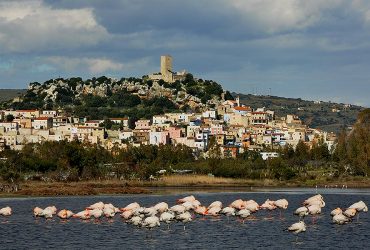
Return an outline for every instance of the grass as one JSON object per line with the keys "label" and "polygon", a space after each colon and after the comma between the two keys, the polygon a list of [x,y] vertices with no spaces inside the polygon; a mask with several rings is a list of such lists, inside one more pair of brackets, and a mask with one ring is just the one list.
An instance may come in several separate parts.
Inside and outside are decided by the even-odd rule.
{"label": "grass", "polygon": [[21,189],[14,193],[3,193],[3,195],[8,196],[51,196],[59,196],[82,195],[88,195],[111,194],[135,194],[150,193],[150,191],[146,189],[138,187],[133,187],[128,185],[124,182],[116,180],[109,181],[109,180],[104,181],[100,181],[91,181],[71,182],[67,183],[63,182],[52,182],[48,183],[44,182],[29,181],[24,183],[21,183],[20,188]]}
{"label": "grass", "polygon": [[169,188],[178,187],[191,189],[201,187],[214,188],[218,190],[217,188],[230,187],[277,187],[315,187],[317,184],[320,188],[326,186],[342,188],[342,185],[346,185],[350,188],[370,188],[370,179],[366,177],[349,177],[330,180],[326,179],[316,180],[303,180],[283,181],[267,179],[258,180],[244,179],[239,179],[216,177],[205,175],[172,175],[164,176],[158,180],[148,181],[139,181],[131,180],[127,181],[113,180],[100,180],[73,182],[66,183],[64,182],[53,182],[49,183],[37,181],[30,181],[21,183],[21,188],[18,192],[12,193],[0,193],[0,196],[53,196],[86,195],[113,194],[140,194],[151,193],[150,188],[155,187]]}

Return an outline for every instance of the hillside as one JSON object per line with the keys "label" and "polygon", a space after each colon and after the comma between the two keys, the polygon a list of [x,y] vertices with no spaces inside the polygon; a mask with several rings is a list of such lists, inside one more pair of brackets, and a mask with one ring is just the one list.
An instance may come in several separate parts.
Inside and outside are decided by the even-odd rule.
{"label": "hillside", "polygon": [[17,101],[9,101],[2,104],[3,108],[22,109],[64,109],[66,113],[78,116],[87,116],[93,119],[102,119],[110,117],[121,117],[128,116],[134,118],[150,118],[155,115],[178,110],[198,112],[207,107],[212,107],[221,100],[221,96],[223,92],[222,86],[213,81],[199,79],[195,79],[189,73],[183,81],[177,81],[171,84],[167,83],[162,80],[154,82],[145,77],[141,78],[128,78],[114,79],[103,76],[101,77],[84,80],[78,77],[65,79],[61,78],[48,80],[43,83],[36,82],[30,83],[27,92]]}
{"label": "hillside", "polygon": [[[184,80],[170,84],[163,81],[153,82],[146,77],[140,78],[129,78],[113,79],[104,76],[85,80],[79,77],[65,79],[61,78],[48,80],[43,83],[34,82],[29,84],[28,90],[0,90],[0,108],[27,109],[39,108],[48,109],[57,109],[62,108],[69,114],[80,116],[86,116],[92,119],[102,119],[110,117],[119,117],[130,116],[133,120],[141,118],[150,118],[154,115],[175,111],[186,111],[198,112],[208,107],[213,107],[221,101],[221,96],[224,91],[219,83],[209,80],[196,79],[189,73]],[[264,107],[275,111],[277,116],[284,116],[288,114],[297,114],[309,127],[320,128],[326,131],[332,131],[337,133],[342,129],[354,124],[358,114],[364,108],[359,106],[327,102],[316,102],[293,98],[288,98],[273,96],[261,96],[246,94],[230,93],[226,90],[226,98],[239,95],[241,103],[255,108]],[[11,100],[16,96],[21,96],[18,101]]]}
{"label": "hillside", "polygon": [[293,98],[288,98],[273,96],[261,96],[249,94],[244,94],[232,93],[233,97],[239,95],[241,103],[253,107],[251,108],[264,107],[274,110],[277,116],[284,116],[287,114],[297,114],[304,122],[304,123],[314,128],[320,128],[326,131],[331,131],[337,133],[346,127],[354,124],[360,111],[364,109],[363,107],[352,105],[347,105],[342,103],[322,102],[316,102]]}
{"label": "hillside", "polygon": [[12,99],[25,93],[27,91],[24,89],[0,89],[0,102],[2,102],[12,100]]}

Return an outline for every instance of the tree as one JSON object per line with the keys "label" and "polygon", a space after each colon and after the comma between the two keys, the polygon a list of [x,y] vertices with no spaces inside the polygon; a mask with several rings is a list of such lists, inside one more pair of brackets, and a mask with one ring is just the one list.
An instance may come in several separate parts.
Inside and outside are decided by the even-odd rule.
{"label": "tree", "polygon": [[229,91],[226,91],[225,94],[225,100],[234,100],[234,98]]}
{"label": "tree", "polygon": [[5,121],[8,122],[12,122],[14,120],[14,116],[12,114],[8,114],[5,118]]}

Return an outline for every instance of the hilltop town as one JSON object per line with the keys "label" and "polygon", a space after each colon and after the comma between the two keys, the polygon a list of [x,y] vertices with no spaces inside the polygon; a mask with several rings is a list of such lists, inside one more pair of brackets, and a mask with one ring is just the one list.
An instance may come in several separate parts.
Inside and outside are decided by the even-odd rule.
{"label": "hilltop town", "polygon": [[[195,78],[185,71],[178,73],[172,71],[172,58],[168,56],[161,56],[161,72],[145,76],[141,79],[131,78],[117,80],[105,77],[84,81],[80,78],[50,80],[44,83],[31,83],[25,95],[16,98],[8,104],[8,108],[0,111],[0,151],[6,148],[20,150],[28,143],[39,143],[45,141],[77,141],[100,145],[109,150],[116,148],[124,148],[128,146],[171,144],[173,145],[182,144],[191,148],[200,155],[207,157],[210,147],[219,146],[223,157],[235,157],[247,150],[263,152],[268,151],[272,152],[276,149],[288,145],[295,147],[301,140],[311,147],[316,143],[326,143],[329,150],[333,150],[336,134],[309,127],[294,113],[278,117],[275,110],[270,110],[263,107],[253,108],[240,102],[239,97],[234,98],[218,84],[214,82]],[[144,115],[146,119],[137,116],[130,108],[138,105],[145,109],[150,100],[160,106],[169,106],[168,109],[161,109],[159,113],[152,115],[148,112]],[[78,107],[87,103],[101,112],[96,115],[88,114],[84,116],[77,112]],[[264,158],[277,156],[273,153],[264,153]]]}
{"label": "hilltop town", "polygon": [[[290,99],[274,99],[274,106],[284,107],[283,111],[260,105],[268,101],[264,97],[235,95],[225,90],[216,81],[199,79],[188,73],[173,72],[171,59],[166,55],[161,61],[161,72],[134,78],[113,79],[105,76],[84,80],[78,77],[52,79],[43,83],[33,82],[24,94],[0,104],[0,175],[2,180],[11,184],[7,190],[18,190],[18,182],[29,181],[64,182],[114,180],[127,181],[134,185],[154,180],[156,184],[178,185],[177,174],[193,173],[184,185],[191,183],[214,183],[222,180],[213,177],[230,178],[248,180],[254,185],[285,185],[285,180],[294,185],[310,185],[322,183],[354,180],[353,185],[368,186],[368,130],[369,108],[358,112],[358,107],[336,103],[337,109],[331,110],[332,105],[298,103],[300,112],[307,110],[314,113],[319,108],[323,114],[351,114],[358,113],[356,122],[350,123],[352,127],[338,134],[308,126],[296,113]],[[23,192],[50,195],[48,186],[34,193],[32,185]],[[117,192],[115,187],[111,193]]]}

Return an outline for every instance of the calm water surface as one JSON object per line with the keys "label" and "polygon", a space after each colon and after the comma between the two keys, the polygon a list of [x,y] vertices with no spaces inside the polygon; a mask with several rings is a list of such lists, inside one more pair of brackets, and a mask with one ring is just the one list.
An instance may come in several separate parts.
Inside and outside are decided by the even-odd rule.
{"label": "calm water surface", "polygon": [[[110,196],[75,197],[45,198],[0,198],[0,207],[11,206],[14,214],[8,218],[0,217],[0,249],[44,249],[48,248],[61,249],[177,249],[255,249],[259,248],[282,249],[370,249],[370,213],[361,213],[359,222],[355,221],[349,224],[340,226],[331,223],[330,211],[336,207],[347,207],[353,203],[362,200],[370,206],[370,193],[368,189],[362,190],[318,190],[324,197],[326,205],[316,223],[312,224],[311,218],[306,218],[307,232],[300,234],[296,244],[296,236],[284,230],[299,219],[291,214],[301,204],[303,200],[316,193],[316,190],[301,189],[264,189],[251,192],[192,192],[204,204],[208,204],[218,199],[226,205],[238,198],[245,199],[253,199],[262,204],[267,198],[272,199],[286,198],[289,202],[289,208],[282,213],[284,218],[280,220],[279,211],[275,211],[270,214],[266,211],[260,211],[243,224],[235,218],[199,218],[188,224],[185,232],[181,223],[172,223],[169,231],[165,224],[151,232],[124,223],[118,215],[111,222],[104,219],[100,222],[89,221],[85,222],[75,219],[64,222],[55,217],[50,221],[32,218],[32,209],[36,206],[45,207],[49,205],[55,205],[58,209],[67,208],[75,212],[81,211],[85,207],[98,201],[109,202],[119,207],[123,207],[129,203],[136,201],[143,206],[148,206],[163,201],[173,205],[177,199],[189,193],[183,190],[170,194],[154,195]],[[273,219],[266,219],[272,215]]]}

